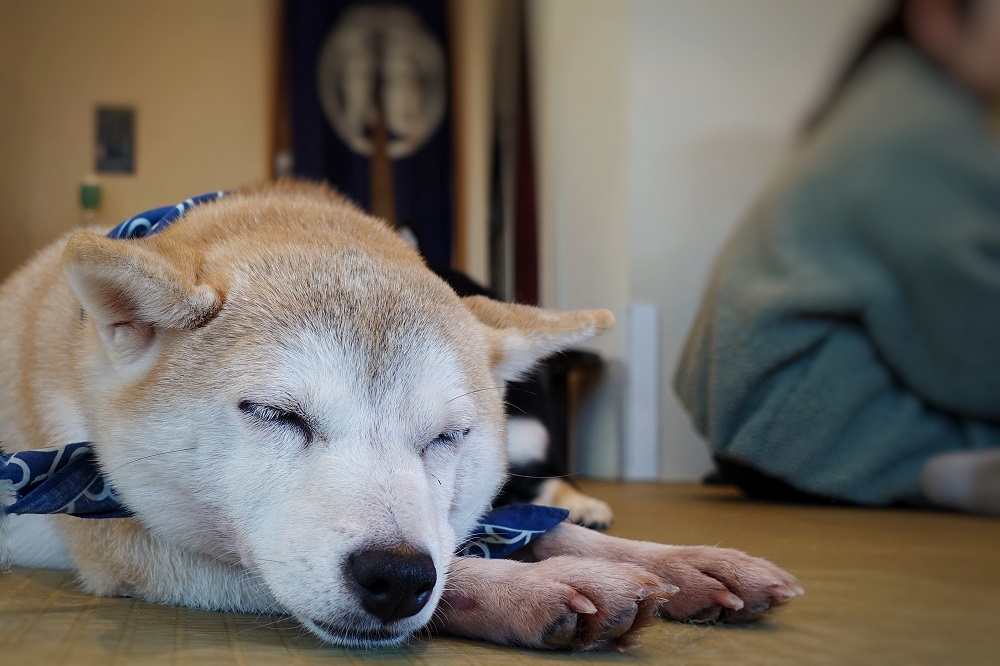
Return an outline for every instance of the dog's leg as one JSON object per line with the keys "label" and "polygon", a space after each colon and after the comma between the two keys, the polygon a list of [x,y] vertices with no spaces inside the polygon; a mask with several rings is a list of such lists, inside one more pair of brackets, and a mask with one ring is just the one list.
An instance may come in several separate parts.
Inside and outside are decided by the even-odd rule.
{"label": "dog's leg", "polygon": [[[558,476],[566,471],[552,459],[549,431],[539,418],[527,416],[509,416],[507,420],[507,444],[511,476],[506,489],[511,495],[508,501],[529,501],[534,504],[564,508],[570,512],[569,521],[596,529],[608,529],[613,521],[613,511],[607,503],[584,493],[570,483]],[[511,399],[516,399],[518,392],[514,391]],[[533,408],[528,402],[524,402],[524,407]],[[543,408],[535,404],[534,411]],[[541,387],[533,387],[540,393]],[[519,488],[512,488],[512,483]]]}
{"label": "dog's leg", "polygon": [[769,609],[803,594],[794,577],[766,560],[750,556],[738,550],[704,546],[686,547],[623,539],[602,534],[574,525],[563,523],[534,541],[517,553],[520,558],[542,561],[567,555],[589,558],[598,558],[634,564],[681,589],[678,593],[660,603],[660,614],[673,620],[704,622],[746,622],[758,619]]}
{"label": "dog's leg", "polygon": [[65,537],[85,591],[101,596],[129,596],[156,603],[194,607],[209,610],[263,613],[281,612],[280,608],[258,577],[236,562],[227,563],[165,543],[154,536],[134,520],[88,520],[64,517],[59,529]]}
{"label": "dog's leg", "polygon": [[509,645],[553,649],[624,649],[634,643],[638,630],[649,624],[656,611],[657,597],[672,593],[677,589],[637,566],[604,560],[562,556],[531,563],[463,557],[453,558],[444,595],[434,617],[433,626],[437,631]]}
{"label": "dog's leg", "polygon": [[565,480],[556,478],[546,480],[540,484],[538,496],[531,503],[536,504],[564,508],[570,511],[568,518],[571,522],[595,529],[607,529],[611,526],[614,517],[612,509],[606,502],[591,496],[587,495]]}

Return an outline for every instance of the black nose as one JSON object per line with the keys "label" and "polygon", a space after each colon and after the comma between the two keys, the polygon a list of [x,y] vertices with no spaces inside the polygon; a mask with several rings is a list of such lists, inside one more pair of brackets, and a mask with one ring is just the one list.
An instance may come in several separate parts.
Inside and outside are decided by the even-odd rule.
{"label": "black nose", "polygon": [[355,582],[355,593],[359,598],[364,609],[386,623],[415,615],[424,607],[430,597],[437,579],[434,564],[429,554],[404,547],[391,549],[377,549],[357,551],[348,557],[348,574]]}

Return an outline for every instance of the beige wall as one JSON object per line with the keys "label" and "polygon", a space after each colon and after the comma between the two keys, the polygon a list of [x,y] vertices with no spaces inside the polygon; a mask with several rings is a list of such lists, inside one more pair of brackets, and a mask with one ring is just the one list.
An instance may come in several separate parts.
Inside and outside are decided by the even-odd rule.
{"label": "beige wall", "polygon": [[629,3],[604,0],[545,0],[528,4],[529,36],[538,182],[541,306],[556,308],[607,308],[613,311],[619,323],[616,329],[585,345],[601,353],[606,363],[606,376],[579,412],[576,470],[591,476],[617,476],[621,458],[624,343],[623,325],[629,300],[628,131],[627,67]]}
{"label": "beige wall", "polygon": [[845,0],[810,2],[799,0],[631,0],[629,156],[630,300],[657,305],[660,313],[659,477],[668,480],[698,479],[712,466],[707,448],[692,426],[673,389],[673,377],[687,332],[692,322],[714,260],[726,238],[753,203],[792,144],[798,125],[827,87],[842,58],[882,4],[881,0]]}
{"label": "beige wall", "polygon": [[132,175],[101,175],[103,203],[98,215],[110,225],[145,209],[175,202],[201,192],[233,187],[268,175],[278,10],[278,0],[172,0],[165,2],[130,0],[0,0],[0,276],[5,276],[33,252],[79,222],[78,187],[82,178],[94,169],[94,107],[103,103],[136,107],[136,172]]}

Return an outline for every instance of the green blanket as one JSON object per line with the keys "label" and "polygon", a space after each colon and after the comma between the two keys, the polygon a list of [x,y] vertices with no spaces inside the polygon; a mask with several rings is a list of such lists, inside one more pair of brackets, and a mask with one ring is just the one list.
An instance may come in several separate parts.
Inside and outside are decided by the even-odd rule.
{"label": "green blanket", "polygon": [[923,463],[944,451],[1000,445],[1000,144],[985,108],[909,47],[893,44],[877,54],[854,82],[823,125],[802,144],[722,252],[681,358],[674,385],[697,427],[718,454],[781,478],[804,491],[862,503],[923,502],[918,483]]}

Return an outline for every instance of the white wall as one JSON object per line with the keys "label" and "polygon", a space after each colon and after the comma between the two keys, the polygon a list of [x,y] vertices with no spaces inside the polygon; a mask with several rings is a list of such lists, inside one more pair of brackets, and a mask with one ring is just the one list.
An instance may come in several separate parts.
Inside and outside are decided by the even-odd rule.
{"label": "white wall", "polygon": [[[659,476],[664,479],[697,479],[711,466],[705,446],[694,433],[672,390],[673,368],[719,246],[768,179],[803,116],[825,85],[856,33],[880,3],[875,0],[548,0],[531,5],[541,206],[543,303],[556,307],[609,307],[621,317],[632,301],[658,305],[661,314]],[[620,444],[625,428],[621,413],[626,337],[620,332],[595,345],[611,363],[611,380],[587,417],[589,426],[580,457],[582,471],[597,476],[617,476],[620,470]]]}

